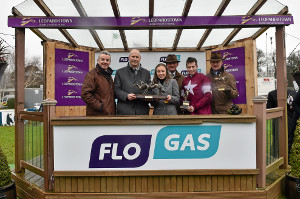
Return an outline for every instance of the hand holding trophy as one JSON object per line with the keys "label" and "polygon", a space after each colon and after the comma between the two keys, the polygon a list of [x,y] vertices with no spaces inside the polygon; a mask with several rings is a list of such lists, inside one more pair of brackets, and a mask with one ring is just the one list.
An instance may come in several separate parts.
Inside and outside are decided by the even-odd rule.
{"label": "hand holding trophy", "polygon": [[183,100],[181,107],[180,105],[180,109],[184,112],[187,111],[189,106],[190,106],[190,101],[188,101],[189,91],[190,90],[186,90],[183,94],[183,96],[184,102]]}
{"label": "hand holding trophy", "polygon": [[215,82],[215,84],[213,90],[220,91],[222,91],[226,93],[230,93],[231,92],[231,88],[226,84],[227,77],[226,76],[222,77],[223,76],[218,76],[214,78]]}
{"label": "hand holding trophy", "polygon": [[[136,98],[139,99],[165,99],[168,97],[166,96],[162,96],[162,91],[164,91],[163,86],[159,84],[155,84],[152,82],[151,82],[148,84],[142,81],[140,81],[140,84],[134,84],[134,86],[137,86],[139,90],[144,90],[143,94],[136,94]],[[156,88],[159,89],[159,95],[155,95],[147,94],[148,91]]]}

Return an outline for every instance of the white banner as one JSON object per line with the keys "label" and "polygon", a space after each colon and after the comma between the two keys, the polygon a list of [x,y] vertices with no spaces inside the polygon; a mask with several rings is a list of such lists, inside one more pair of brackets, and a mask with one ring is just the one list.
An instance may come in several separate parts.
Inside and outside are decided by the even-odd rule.
{"label": "white banner", "polygon": [[112,126],[54,126],[54,170],[59,171],[76,171],[99,170],[168,170],[191,169],[256,169],[256,123],[234,123],[226,124],[206,123],[202,125],[142,125],[132,126],[128,125]]}

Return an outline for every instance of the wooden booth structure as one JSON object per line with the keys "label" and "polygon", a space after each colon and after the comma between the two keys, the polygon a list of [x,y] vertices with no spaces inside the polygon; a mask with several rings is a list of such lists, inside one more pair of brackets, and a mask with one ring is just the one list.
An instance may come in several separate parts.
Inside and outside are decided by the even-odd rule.
{"label": "wooden booth structure", "polygon": [[[83,5],[85,1],[72,0],[71,5],[77,12],[76,17],[57,16],[43,0],[33,0],[13,9],[14,16],[9,16],[8,25],[16,29],[16,58],[15,145],[15,170],[12,175],[16,183],[18,195],[23,198],[181,198],[275,198],[283,194],[284,173],[288,167],[287,156],[286,86],[286,81],[285,26],[293,23],[293,19],[287,8],[281,5],[280,9],[264,15],[256,15],[260,10],[275,4],[273,0],[250,1],[248,10],[242,15],[222,16],[231,5],[244,7],[238,1],[222,0],[215,8],[213,16],[195,16],[192,11],[199,8],[199,2],[191,0],[184,1],[181,15],[168,15],[174,17],[157,17],[155,6],[159,1],[151,0],[140,1],[147,4],[147,17],[135,17],[138,14],[122,15],[122,1],[111,0],[104,3],[100,10],[111,9],[113,17],[91,17],[90,10]],[[64,59],[82,62],[79,54],[83,53],[89,70],[95,66],[95,54],[101,50],[107,50],[111,52],[128,52],[133,48],[139,48],[141,52],[200,52],[205,53],[205,60],[209,58],[212,51],[224,51],[243,47],[245,78],[245,103],[239,104],[243,109],[243,115],[152,116],[85,117],[85,105],[58,105],[57,71],[58,67],[57,63],[58,51],[65,50],[69,53]],[[25,31],[28,27],[43,40],[44,54],[44,91],[43,112],[32,112],[24,111]],[[257,95],[256,74],[257,65],[255,40],[269,27],[276,27],[276,60],[278,87],[278,108],[266,110],[266,98]],[[177,31],[171,46],[163,48],[155,46],[156,31],[171,30]],[[96,30],[117,30],[122,48],[105,47],[105,39],[101,40],[101,32]],[[87,29],[97,47],[79,45],[70,32],[78,29]],[[192,31],[204,30],[194,47],[179,47],[186,29]],[[147,48],[132,45],[129,41],[129,32],[147,30]],[[215,45],[205,46],[206,41],[214,30],[231,28],[225,40]],[[64,37],[63,41],[45,35],[43,31],[49,29],[56,29]],[[252,28],[256,28],[252,35],[238,40],[234,40],[238,33]],[[278,178],[271,182],[267,182],[267,174],[278,173]],[[118,150],[119,140],[132,140]],[[30,10],[21,12],[26,5]],[[99,161],[109,157],[106,163]],[[129,152],[131,148],[135,148],[135,153]],[[69,91],[70,95],[76,91]]]}

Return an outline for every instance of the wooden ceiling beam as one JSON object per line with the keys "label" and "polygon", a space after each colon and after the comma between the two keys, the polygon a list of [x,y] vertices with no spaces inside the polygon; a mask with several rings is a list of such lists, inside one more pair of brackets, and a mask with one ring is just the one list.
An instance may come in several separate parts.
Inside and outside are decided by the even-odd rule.
{"label": "wooden ceiling beam", "polygon": [[[258,10],[265,4],[267,0],[258,0],[248,12],[246,15],[255,15]],[[228,45],[231,40],[240,32],[242,28],[235,28],[223,42],[221,46],[225,46]]]}
{"label": "wooden ceiling beam", "polygon": [[[76,9],[77,10],[81,17],[88,17],[88,16],[85,10],[80,1],[81,0],[72,0],[72,2],[74,5]],[[94,30],[96,29],[89,29],[89,31],[97,44],[100,50],[104,50],[104,47],[96,31]]]}
{"label": "wooden ceiling beam", "polygon": [[[153,17],[154,15],[154,0],[149,0],[149,17]],[[152,50],[153,46],[153,29],[149,29],[149,50]]]}
{"label": "wooden ceiling beam", "polygon": [[[172,49],[175,50],[176,50],[177,47],[182,33],[183,29],[178,29],[173,43]],[[183,11],[182,16],[187,17],[192,4],[193,0],[186,0],[186,1]]]}
{"label": "wooden ceiling beam", "polygon": [[[120,17],[120,12],[118,7],[117,0],[110,0],[111,4],[114,14],[115,17]],[[127,50],[128,50],[128,45],[126,37],[125,32],[124,30],[119,30],[119,32],[123,45],[124,49]]]}
{"label": "wooden ceiling beam", "polygon": [[[227,7],[231,0],[223,0],[216,11],[214,16],[221,16]],[[210,34],[212,30],[213,29],[206,29],[204,33],[201,38],[196,47],[196,49],[201,49],[204,43]]]}
{"label": "wooden ceiling beam", "polygon": [[[39,30],[35,28],[30,28],[31,31],[37,35],[40,39],[44,41],[48,40],[48,38]],[[18,8],[13,7],[12,10],[12,14],[15,16],[24,16],[16,9]]]}
{"label": "wooden ceiling beam", "polygon": [[[268,29],[268,27],[265,27],[261,28],[255,33],[251,36],[251,38],[256,39]],[[279,12],[277,13],[280,15],[288,14],[288,7],[286,6]]]}
{"label": "wooden ceiling beam", "polygon": [[[44,2],[43,0],[34,0],[34,1],[39,8],[43,11],[46,16],[56,16],[53,13]],[[73,38],[68,32],[66,29],[63,29],[59,28],[58,30],[63,34],[65,38],[69,41],[71,45],[75,47],[79,47],[79,46],[75,40]]]}

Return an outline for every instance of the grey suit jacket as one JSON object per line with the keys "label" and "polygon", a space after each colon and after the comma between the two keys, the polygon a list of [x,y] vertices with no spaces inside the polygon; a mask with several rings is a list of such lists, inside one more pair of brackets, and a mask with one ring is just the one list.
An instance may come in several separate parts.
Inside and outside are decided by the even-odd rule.
{"label": "grey suit jacket", "polygon": [[[164,100],[159,100],[158,102],[154,102],[153,104],[154,106],[154,110],[153,114],[156,115],[177,115],[177,113],[176,106],[179,105],[180,101],[179,90],[177,82],[175,79],[170,79],[167,83],[166,80],[163,84],[163,88],[164,90],[162,93],[163,96],[171,95],[171,100],[167,103],[164,102]],[[156,95],[160,94],[159,93],[159,91],[156,87],[156,89],[153,89],[153,93]]]}
{"label": "grey suit jacket", "polygon": [[150,83],[150,73],[148,70],[141,67],[140,68],[137,73],[137,75],[135,75],[134,70],[128,65],[122,68],[117,70],[114,81],[115,92],[115,96],[118,100],[117,105],[117,115],[148,115],[149,113],[149,102],[139,99],[135,99],[137,100],[130,101],[127,99],[127,95],[131,93],[137,94],[141,94],[145,91],[139,89],[133,84],[139,84],[141,80],[146,83]]}

